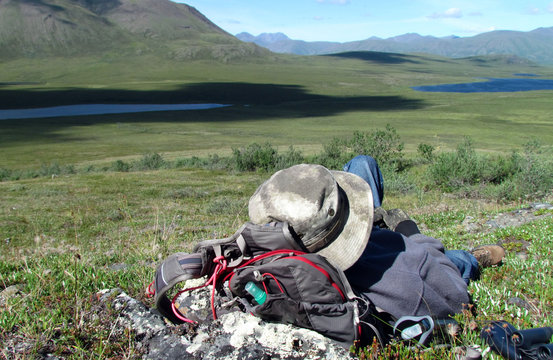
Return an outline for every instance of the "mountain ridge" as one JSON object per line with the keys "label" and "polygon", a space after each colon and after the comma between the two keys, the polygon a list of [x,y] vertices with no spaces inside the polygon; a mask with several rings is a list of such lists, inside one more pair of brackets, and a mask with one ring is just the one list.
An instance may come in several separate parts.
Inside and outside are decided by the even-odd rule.
{"label": "mountain ridge", "polygon": [[[245,32],[234,35],[239,39],[245,42],[253,42],[270,50],[277,53],[290,53],[300,55],[319,55],[355,51],[370,51],[400,53],[426,53],[453,58],[492,55],[512,55],[538,63],[547,64],[553,64],[553,27],[549,28],[539,28],[526,32],[507,30],[500,30],[483,33],[470,37],[460,37],[453,35],[445,37],[424,36],[416,33],[408,33],[384,39],[373,37],[362,40],[347,42],[313,41],[294,40],[281,33],[277,36],[265,33],[255,36]],[[273,37],[277,40],[270,41]]]}

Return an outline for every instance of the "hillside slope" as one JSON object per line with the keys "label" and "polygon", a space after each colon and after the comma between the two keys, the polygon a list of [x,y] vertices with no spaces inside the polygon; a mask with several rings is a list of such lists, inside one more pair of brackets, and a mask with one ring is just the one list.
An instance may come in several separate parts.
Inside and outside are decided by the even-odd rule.
{"label": "hillside slope", "polygon": [[136,35],[146,38],[153,38],[167,40],[187,39],[198,38],[204,35],[211,35],[212,40],[224,42],[230,42],[234,40],[232,36],[214,24],[194,8],[184,4],[179,4],[165,0],[142,0],[138,1],[128,0],[78,0],[82,5],[120,27]]}
{"label": "hillside slope", "polygon": [[135,55],[147,52],[154,52],[162,55],[179,58],[208,57],[221,57],[251,55],[269,52],[254,45],[241,42],[215,25],[194,8],[184,4],[179,4],[166,0],[0,0],[0,58],[36,57],[47,56],[70,56],[97,53],[126,54]]}
{"label": "hillside slope", "polygon": [[103,18],[74,2],[47,0],[42,1],[22,0],[0,0],[0,57],[7,57],[49,55],[87,53],[101,49],[112,49],[132,40],[126,32]]}

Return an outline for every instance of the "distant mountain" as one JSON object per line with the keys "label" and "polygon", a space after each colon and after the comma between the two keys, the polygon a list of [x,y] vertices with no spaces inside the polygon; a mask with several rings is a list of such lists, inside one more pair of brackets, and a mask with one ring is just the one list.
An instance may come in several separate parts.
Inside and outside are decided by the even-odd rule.
{"label": "distant mountain", "polygon": [[253,44],[245,44],[215,25],[193,7],[165,0],[0,0],[0,58],[34,57],[45,56],[69,56],[96,53],[129,54],[154,53],[181,59],[204,57],[228,58],[253,55],[269,52]]}
{"label": "distant mountain", "polygon": [[326,54],[336,52],[340,52],[339,47],[343,44],[336,42],[308,42],[300,40],[293,40],[282,33],[277,33],[273,34],[267,33],[263,33],[257,36],[254,36],[246,32],[243,32],[236,35],[237,38],[245,42],[253,42],[274,52],[281,53],[286,53],[302,55],[309,55]]}
{"label": "distant mountain", "polygon": [[494,31],[481,34],[471,37],[461,37],[451,36],[440,38],[411,33],[384,39],[373,37],[363,40],[343,43],[333,42],[309,42],[290,39],[282,33],[274,34],[263,34],[256,36],[246,33],[237,34],[236,37],[242,41],[255,43],[277,53],[290,53],[302,55],[309,55],[326,54],[355,51],[371,51],[401,53],[427,53],[454,58],[489,55],[512,55],[543,64],[553,64],[553,27],[549,28],[540,28],[529,32],[509,31]]}

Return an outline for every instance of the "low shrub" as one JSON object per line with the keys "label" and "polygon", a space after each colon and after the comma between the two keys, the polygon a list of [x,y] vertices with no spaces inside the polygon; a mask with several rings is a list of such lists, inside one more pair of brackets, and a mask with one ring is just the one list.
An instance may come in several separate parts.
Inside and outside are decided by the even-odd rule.
{"label": "low shrub", "polygon": [[480,183],[485,184],[499,184],[511,178],[516,173],[519,171],[518,158],[518,154],[514,153],[509,157],[501,156],[490,156],[482,157],[481,162],[481,168]]}
{"label": "low shrub", "polygon": [[233,154],[232,155],[233,163],[236,170],[241,171],[254,171],[259,170],[270,171],[274,168],[278,158],[277,154],[277,150],[268,143],[261,145],[256,143],[252,143],[246,147],[232,149]]}
{"label": "low shrub", "polygon": [[343,165],[350,159],[352,158],[352,154],[347,148],[344,140],[334,137],[330,142],[323,144],[323,152],[320,154],[315,156],[313,162],[324,166],[329,169],[337,169],[341,170]]}
{"label": "low shrub", "polygon": [[429,176],[435,185],[447,192],[456,192],[465,196],[483,196],[495,198],[499,200],[510,200],[536,198],[544,195],[553,188],[553,179],[550,175],[553,171],[553,163],[548,156],[542,154],[541,147],[534,142],[525,145],[523,154],[514,152],[509,156],[502,156],[480,155],[475,152],[470,138],[466,138],[464,142],[459,145],[456,152],[440,153],[429,167]]}
{"label": "low shrub", "polygon": [[113,171],[120,172],[127,172],[131,169],[131,165],[121,160],[118,160],[113,163],[111,168]]}
{"label": "low shrub", "polygon": [[417,190],[417,186],[414,180],[409,177],[406,172],[402,171],[398,171],[393,165],[385,164],[380,167],[383,177],[385,181],[385,193],[400,194],[406,194],[414,192]]}
{"label": "low shrub", "polygon": [[400,137],[395,128],[394,128],[389,124],[387,124],[385,129],[378,129],[372,132],[364,132],[355,131],[352,138],[347,142],[347,146],[352,149],[354,154],[364,154],[369,155],[376,159],[380,165],[390,164],[400,168],[402,163],[403,155],[404,143],[400,141]]}
{"label": "low shrub", "polygon": [[0,168],[0,181],[9,180],[12,174],[12,170],[4,168]]}
{"label": "low shrub", "polygon": [[196,156],[194,156],[190,158],[180,158],[175,161],[174,167],[179,168],[201,168],[206,166],[208,160],[202,159]]}
{"label": "low shrub", "polygon": [[360,154],[369,155],[375,158],[381,166],[387,164],[393,166],[397,170],[404,168],[403,155],[404,143],[401,142],[396,130],[389,123],[384,130],[378,129],[372,132],[366,132],[354,131],[352,137],[343,139],[335,137],[328,143],[323,146],[323,153],[315,158],[316,162],[330,169],[341,169],[343,165],[355,156]]}
{"label": "low shrub", "polygon": [[208,159],[205,163],[204,168],[212,170],[217,170],[232,169],[233,167],[233,162],[231,158],[223,157],[221,157],[216,154],[212,155],[209,155]]}
{"label": "low shrub", "polygon": [[432,181],[444,190],[451,192],[456,190],[466,185],[476,184],[480,181],[480,177],[482,173],[482,167],[483,163],[481,157],[478,156],[474,150],[471,138],[465,138],[465,141],[458,146],[456,152],[448,152],[439,154],[429,168],[429,174]]}
{"label": "low shrub", "polygon": [[62,171],[60,166],[58,163],[54,162],[55,163],[47,164],[42,164],[39,170],[38,171],[37,176],[45,176],[60,175]]}
{"label": "low shrub", "polygon": [[96,167],[93,165],[88,165],[83,168],[83,172],[88,173],[94,172],[97,171]]}
{"label": "low shrub", "polygon": [[[403,158],[403,144],[394,128],[387,124],[386,129],[378,129],[372,132],[355,131],[350,138],[335,138],[324,144],[322,152],[305,158],[301,152],[292,146],[285,152],[281,154],[268,142],[262,145],[254,143],[242,148],[233,148],[231,157],[221,157],[215,153],[207,158],[192,157],[179,159],[173,162],[165,161],[159,153],[146,153],[141,159],[129,163],[118,159],[110,165],[98,168],[91,165],[78,171],[86,173],[97,171],[116,171],[121,172],[151,170],[163,168],[204,168],[210,170],[262,171],[271,172],[305,162],[320,164],[330,169],[341,170],[344,164],[357,155],[364,154],[370,155],[377,159],[386,180],[387,191],[405,194],[414,191],[436,187],[446,192],[454,193],[462,197],[482,197],[508,201],[543,197],[553,189],[553,160],[550,154],[544,154],[544,150],[539,141],[532,140],[525,144],[522,152],[515,151],[510,155],[485,155],[476,153],[472,139],[467,137],[457,147],[456,151],[434,154],[435,149],[432,145],[421,143],[417,147],[418,158],[409,160]],[[42,164],[39,169],[15,170],[0,167],[0,181],[23,179],[77,173],[76,168],[72,165],[60,165],[55,162],[50,164]],[[409,168],[416,171],[403,171]]]}
{"label": "low shrub", "polygon": [[165,166],[165,161],[161,155],[157,153],[148,153],[143,155],[143,156],[134,166],[139,170],[152,170],[159,169]]}
{"label": "low shrub", "polygon": [[515,189],[515,193],[510,197],[515,198],[535,198],[544,195],[553,189],[553,177],[550,175],[553,174],[553,162],[549,156],[542,155],[540,151],[536,151],[529,147],[525,147],[525,153],[521,156],[517,157],[517,165],[518,171],[514,174],[512,179]]}
{"label": "low shrub", "polygon": [[291,166],[302,163],[306,160],[305,159],[301,152],[292,146],[290,146],[288,150],[284,154],[279,154],[277,158],[277,162],[275,165],[275,170],[278,170],[290,167]]}

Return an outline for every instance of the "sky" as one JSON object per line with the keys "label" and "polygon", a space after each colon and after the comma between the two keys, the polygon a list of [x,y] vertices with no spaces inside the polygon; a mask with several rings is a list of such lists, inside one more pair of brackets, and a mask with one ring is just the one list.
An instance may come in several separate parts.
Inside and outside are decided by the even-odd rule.
{"label": "sky", "polygon": [[373,36],[386,38],[408,33],[441,37],[453,35],[467,37],[494,30],[507,30],[528,31],[541,27],[553,27],[553,0],[461,0],[457,1],[441,0],[174,0],[194,7],[217,25],[233,35],[244,31],[256,36],[262,33],[275,33],[280,32],[295,40],[344,42],[367,39]]}

